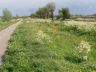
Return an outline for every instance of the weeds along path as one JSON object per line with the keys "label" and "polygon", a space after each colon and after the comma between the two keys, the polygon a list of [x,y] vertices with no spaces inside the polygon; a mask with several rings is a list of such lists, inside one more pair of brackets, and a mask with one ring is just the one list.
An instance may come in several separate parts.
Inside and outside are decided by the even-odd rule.
{"label": "weeds along path", "polygon": [[12,25],[1,31],[0,32],[0,64],[1,66],[2,57],[4,54],[6,50],[8,42],[10,39],[12,34],[16,28],[22,21],[21,19],[20,21]]}

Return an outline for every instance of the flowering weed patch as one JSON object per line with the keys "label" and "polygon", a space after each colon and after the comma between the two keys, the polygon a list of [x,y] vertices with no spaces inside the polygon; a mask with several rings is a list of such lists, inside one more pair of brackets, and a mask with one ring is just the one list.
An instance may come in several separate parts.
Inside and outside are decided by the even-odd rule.
{"label": "flowering weed patch", "polygon": [[45,41],[50,42],[51,42],[51,37],[43,32],[44,31],[39,30],[36,35],[36,40],[41,43],[44,44]]}
{"label": "flowering weed patch", "polygon": [[92,31],[96,31],[96,22],[86,22],[74,21],[69,21],[65,22],[65,25],[69,27],[77,27],[77,29],[85,32]]}
{"label": "flowering weed patch", "polygon": [[82,59],[83,58],[85,60],[89,59],[88,58],[88,55],[91,50],[91,44],[90,46],[89,42],[81,41],[81,42],[77,48],[78,48],[78,51]]}

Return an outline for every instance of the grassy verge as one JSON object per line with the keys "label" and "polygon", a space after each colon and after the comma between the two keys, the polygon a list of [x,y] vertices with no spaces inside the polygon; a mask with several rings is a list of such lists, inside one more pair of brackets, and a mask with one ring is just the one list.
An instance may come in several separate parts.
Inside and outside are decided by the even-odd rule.
{"label": "grassy verge", "polygon": [[[27,21],[24,21],[24,24],[20,25],[13,35],[9,43],[8,49],[4,58],[4,63],[2,67],[1,68],[1,72],[91,72],[96,70],[95,66],[96,62],[96,58],[95,44],[91,37],[87,36],[88,35],[83,35],[79,36],[69,32],[70,31],[63,30],[63,28],[66,28],[62,25],[64,24],[53,23],[49,22],[29,21],[25,20]],[[76,47],[80,42],[80,41],[84,39],[89,40],[89,41],[93,41],[94,45],[92,52],[90,55],[89,60],[85,62],[80,62],[78,58],[74,58],[74,56],[72,56],[75,52]],[[90,40],[88,39],[85,38],[90,38]]]}
{"label": "grassy verge", "polygon": [[0,22],[0,30],[2,30],[9,26],[10,25],[16,22],[15,20],[11,20],[11,21],[4,22]]}

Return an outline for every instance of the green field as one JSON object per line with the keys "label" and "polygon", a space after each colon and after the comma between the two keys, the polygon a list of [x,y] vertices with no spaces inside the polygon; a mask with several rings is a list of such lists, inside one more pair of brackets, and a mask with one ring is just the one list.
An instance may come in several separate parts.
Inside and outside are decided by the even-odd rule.
{"label": "green field", "polygon": [[[21,25],[17,28],[10,41],[8,47],[8,49],[5,56],[4,57],[4,62],[2,67],[1,68],[1,72],[96,72],[96,35],[95,37],[96,33],[95,28],[91,30],[91,29],[91,28],[85,27],[86,23],[83,28],[83,24],[82,26],[81,25],[79,26],[78,23],[80,24],[80,22],[65,22],[56,21],[52,22],[47,20],[31,20],[25,19]],[[91,46],[92,44],[91,51],[88,56],[88,60],[86,61],[84,61],[78,57],[78,53],[76,48],[78,45],[82,40],[89,42],[90,42]],[[90,25],[90,27],[95,27],[96,25],[94,24]],[[78,25],[75,25],[73,24],[77,24]],[[80,26],[81,26],[81,28],[79,28]],[[70,24],[74,23],[71,25]],[[86,30],[89,29],[90,29],[90,30]]]}

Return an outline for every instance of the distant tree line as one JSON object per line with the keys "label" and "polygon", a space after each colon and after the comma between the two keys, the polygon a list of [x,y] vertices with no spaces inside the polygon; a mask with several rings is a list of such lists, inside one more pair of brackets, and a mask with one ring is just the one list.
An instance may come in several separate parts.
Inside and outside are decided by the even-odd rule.
{"label": "distant tree line", "polygon": [[[54,13],[56,6],[54,2],[51,2],[49,3],[44,6],[40,8],[34,13],[31,14],[30,17],[34,18],[38,18],[47,19],[51,18],[52,20],[56,19],[63,20],[70,19],[77,20],[75,19],[80,18],[87,19],[85,18],[94,19],[96,20],[96,14],[90,15],[84,15],[86,16],[82,15],[71,15],[70,12],[69,8],[63,8],[59,10],[58,11],[58,15],[55,15]],[[3,9],[3,12],[2,21],[10,21],[13,17],[12,18],[12,13],[7,9]],[[19,17],[16,13],[16,17],[13,18],[17,19],[19,18]],[[29,17],[27,16],[22,16],[22,18],[24,18]]]}
{"label": "distant tree line", "polygon": [[35,13],[31,14],[31,17],[43,18],[44,19],[48,18],[52,18],[53,21],[54,16],[55,4],[56,3],[48,3],[47,5],[43,7],[38,9]]}
{"label": "distant tree line", "polygon": [[[30,16],[33,18],[41,18],[46,19],[51,18],[53,21],[54,18],[55,4],[56,3],[51,2],[53,3],[48,3],[47,5],[43,7],[38,9],[36,12],[31,14]],[[63,20],[71,18],[70,17],[70,13],[68,8],[63,8],[57,12],[60,14],[57,16],[55,16],[58,20],[59,19],[62,18]]]}
{"label": "distant tree line", "polygon": [[[51,2],[49,3],[44,6],[40,8],[34,13],[31,14],[30,17],[35,18],[49,19],[50,17],[53,21],[55,19],[53,18],[65,20],[66,19],[70,19],[70,12],[68,8],[63,8],[58,11],[58,15],[56,17],[54,14],[55,8],[56,6],[54,2]],[[4,21],[8,21],[12,19],[12,14],[8,9],[4,9],[3,11],[3,15],[2,20]],[[15,18],[18,19],[19,17],[17,14]],[[24,16],[23,15],[23,17],[24,17]]]}
{"label": "distant tree line", "polygon": [[[16,16],[12,16],[12,15],[11,11],[6,8],[2,10],[3,17],[2,15],[1,20],[4,21],[10,21],[13,17],[13,19],[17,19],[21,17],[17,15],[19,14],[16,14]],[[23,15],[22,19],[24,17]],[[27,15],[27,17],[28,17],[28,16]]]}

